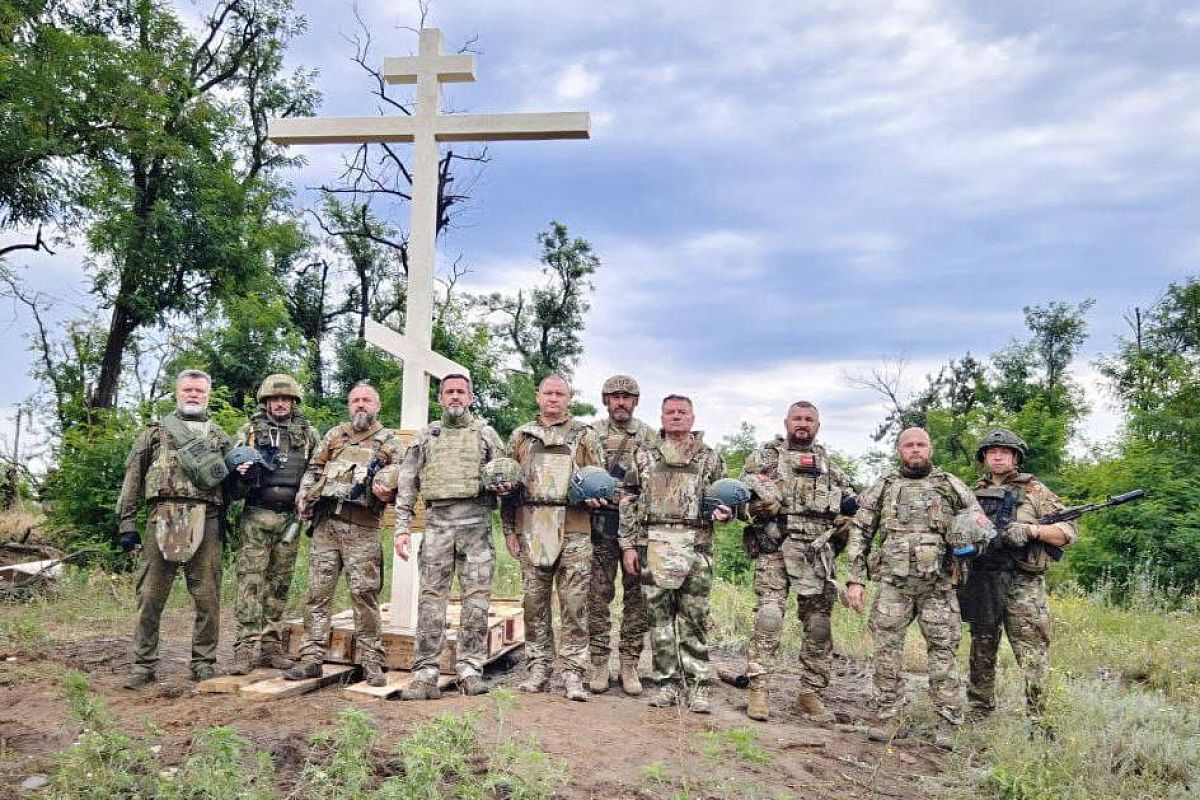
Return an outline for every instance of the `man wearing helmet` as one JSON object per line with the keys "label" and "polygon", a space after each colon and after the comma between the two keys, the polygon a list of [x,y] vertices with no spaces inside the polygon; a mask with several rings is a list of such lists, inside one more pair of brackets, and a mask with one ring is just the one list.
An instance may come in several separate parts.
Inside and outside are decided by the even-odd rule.
{"label": "man wearing helmet", "polygon": [[589,698],[582,679],[588,664],[587,604],[591,565],[590,510],[604,505],[601,499],[588,499],[583,507],[567,505],[572,474],[578,467],[602,465],[601,446],[592,428],[570,416],[571,387],[562,376],[552,375],[541,380],[535,398],[539,409],[538,418],[513,430],[509,444],[509,455],[523,467],[524,478],[522,491],[502,500],[501,509],[506,548],[522,564],[524,616],[526,632],[527,677],[517,688],[526,692],[543,692],[548,686],[556,650],[551,620],[551,595],[556,585],[561,616],[557,654],[561,667],[566,698],[583,702]]}
{"label": "man wearing helmet", "polygon": [[[133,670],[124,685],[128,690],[139,688],[155,681],[161,616],[178,569],[182,566],[196,613],[192,639],[191,678],[198,681],[213,677],[219,631],[221,552],[220,524],[228,503],[226,455],[230,447],[229,437],[207,414],[212,379],[200,370],[189,369],[180,373],[175,384],[176,409],[138,432],[128,458],[117,508],[119,540],[124,551],[140,553],[137,581],[137,619],[133,642]],[[143,542],[135,525],[141,498],[147,501],[146,538]]]}
{"label": "man wearing helmet", "polygon": [[[623,595],[619,647],[621,687],[628,695],[637,696],[642,690],[637,667],[648,625],[645,603],[638,577],[623,570],[618,542],[619,514],[616,504],[594,511],[591,519],[593,552],[588,612],[592,672],[589,689],[597,694],[608,690],[610,678],[610,649],[611,609],[618,572],[622,577]],[[605,468],[620,485],[631,465],[633,454],[638,447],[657,443],[658,435],[651,427],[633,416],[640,394],[640,388],[634,378],[624,375],[613,375],[602,385],[602,402],[608,412],[605,418],[593,424],[601,443]]]}
{"label": "man wearing helmet", "polygon": [[[879,583],[879,592],[871,609],[870,622],[875,654],[875,700],[878,719],[888,726],[895,724],[904,701],[901,665],[906,630],[915,617],[926,641],[931,704],[940,716],[937,743],[948,747],[954,727],[962,723],[962,691],[955,655],[961,636],[961,621],[954,585],[950,542],[956,539],[955,520],[962,510],[974,512],[985,532],[991,529],[971,490],[959,479],[931,465],[932,445],[927,431],[911,427],[900,434],[897,448],[900,464],[859,497],[859,509],[853,519],[846,549],[848,557],[847,603],[860,614],[865,606],[864,585],[868,575]],[[870,546],[878,532],[880,541]]]}
{"label": "man wearing helmet", "polygon": [[293,665],[282,653],[279,626],[286,604],[299,545],[295,539],[285,543],[284,532],[295,519],[295,498],[310,456],[320,440],[298,407],[303,397],[301,387],[291,375],[272,374],[263,381],[257,393],[257,409],[235,437],[236,446],[254,448],[261,457],[262,464],[244,463],[237,467],[240,491],[246,493],[241,522],[241,546],[236,559],[237,586],[235,611],[238,627],[231,673],[242,676],[257,666],[286,669]]}
{"label": "man wearing helmet", "polygon": [[757,597],[753,632],[747,647],[747,675],[750,681],[746,715],[755,720],[767,720],[769,680],[779,646],[790,586],[797,591],[797,613],[804,628],[804,642],[800,650],[801,682],[796,710],[819,722],[831,721],[819,695],[829,684],[832,653],[831,616],[837,593],[833,572],[833,546],[827,533],[840,514],[843,502],[852,500],[855,493],[844,473],[815,439],[820,427],[819,410],[809,401],[799,401],[791,405],[784,420],[786,433],[755,451],[746,461],[742,480],[770,499],[758,499],[749,507],[754,523],[762,526],[762,533],[769,545],[755,558],[754,590]]}
{"label": "man wearing helmet", "polygon": [[717,504],[709,514],[703,513],[706,487],[725,476],[722,458],[702,440],[702,432],[693,431],[694,415],[691,399],[675,394],[663,399],[661,440],[638,449],[626,474],[620,509],[619,543],[626,572],[641,576],[651,629],[653,675],[660,689],[649,705],[661,708],[685,703],[694,713],[710,714],[708,687],[711,681],[707,641],[707,621],[712,578],[713,523],[728,521],[734,512],[727,505]]}
{"label": "man wearing helmet", "polygon": [[1044,693],[1049,670],[1049,645],[1050,619],[1044,573],[1049,562],[1044,545],[1064,548],[1076,540],[1077,530],[1075,522],[1062,522],[1051,525],[1038,524],[1036,519],[1063,509],[1058,497],[1030,473],[1019,471],[1028,456],[1028,445],[1012,431],[997,428],[982,438],[976,453],[977,461],[984,466],[984,476],[976,483],[975,494],[999,533],[995,547],[974,562],[966,584],[958,590],[963,619],[969,623],[971,642],[967,696],[972,716],[986,717],[994,708],[996,662],[1002,626],[1018,663],[1024,673],[1027,708],[1036,719],[1044,711]]}
{"label": "man wearing helmet", "polygon": [[459,686],[468,696],[488,692],[481,676],[487,653],[488,618],[494,559],[490,520],[495,498],[483,481],[483,468],[503,453],[503,444],[493,428],[469,411],[474,398],[469,376],[451,373],[441,379],[438,397],[443,418],[427,426],[411,442],[399,472],[396,502],[395,554],[405,561],[410,557],[412,519],[418,491],[423,496],[426,512],[426,526],[418,557],[420,591],[412,683],[401,693],[405,700],[438,699],[438,658],[445,644],[446,612],[452,579],[457,566],[462,599],[460,623],[455,650]]}

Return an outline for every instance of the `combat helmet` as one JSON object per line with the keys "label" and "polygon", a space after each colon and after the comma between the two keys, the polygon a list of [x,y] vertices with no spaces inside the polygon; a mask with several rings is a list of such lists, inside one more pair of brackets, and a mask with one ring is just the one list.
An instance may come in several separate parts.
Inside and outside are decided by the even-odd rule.
{"label": "combat helmet", "polygon": [[635,396],[640,396],[640,388],[635,379],[627,375],[617,374],[606,379],[602,386],[601,392],[602,396],[619,393],[623,393]]}
{"label": "combat helmet", "polygon": [[267,376],[263,381],[256,395],[256,402],[262,402],[270,397],[279,396],[292,398],[298,403],[303,401],[302,389],[297,380],[288,374],[278,373]]}
{"label": "combat helmet", "polygon": [[981,439],[976,452],[976,462],[983,463],[986,449],[993,447],[1004,447],[1016,452],[1018,459],[1018,464],[1024,462],[1028,455],[1028,446],[1023,439],[1010,430],[1001,428],[990,431]]}
{"label": "combat helmet", "polygon": [[971,558],[983,553],[996,534],[995,528],[989,519],[980,511],[968,509],[960,512],[954,517],[947,540],[954,556],[961,558]]}
{"label": "combat helmet", "polygon": [[705,517],[710,517],[713,511],[720,505],[724,505],[735,511],[740,507],[748,503],[751,498],[751,492],[743,482],[732,478],[722,478],[710,484],[706,490],[702,505],[702,509]]}
{"label": "combat helmet", "polygon": [[589,499],[601,499],[612,501],[614,497],[616,486],[615,479],[605,470],[597,466],[582,466],[571,476],[568,489],[568,503],[578,505]]}
{"label": "combat helmet", "polygon": [[523,470],[519,463],[513,459],[505,457],[499,457],[485,464],[481,471],[481,480],[487,490],[493,490],[500,484],[521,485],[524,481],[524,475]]}
{"label": "combat helmet", "polygon": [[241,464],[250,463],[252,467],[245,476],[241,476],[243,480],[254,481],[263,468],[271,472],[275,466],[268,462],[258,450],[252,447],[243,445],[232,448],[225,458],[225,464],[229,474],[234,474]]}

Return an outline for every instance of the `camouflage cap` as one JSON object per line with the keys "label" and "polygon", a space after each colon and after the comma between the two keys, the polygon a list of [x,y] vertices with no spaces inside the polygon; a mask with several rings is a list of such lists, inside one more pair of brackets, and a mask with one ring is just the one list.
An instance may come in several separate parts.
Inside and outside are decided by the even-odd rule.
{"label": "camouflage cap", "polygon": [[271,397],[279,396],[292,398],[298,403],[303,400],[302,390],[297,380],[288,374],[271,374],[263,381],[256,395],[256,402],[262,402]]}
{"label": "camouflage cap", "polygon": [[982,464],[986,450],[993,447],[1005,447],[1017,453],[1019,463],[1023,462],[1028,456],[1028,445],[1016,434],[1010,430],[1004,429],[995,429],[986,434],[980,441],[976,454],[976,460]]}
{"label": "camouflage cap", "polygon": [[623,393],[635,396],[640,396],[640,388],[636,380],[627,375],[618,374],[610,377],[603,383],[602,390],[602,396],[619,393]]}

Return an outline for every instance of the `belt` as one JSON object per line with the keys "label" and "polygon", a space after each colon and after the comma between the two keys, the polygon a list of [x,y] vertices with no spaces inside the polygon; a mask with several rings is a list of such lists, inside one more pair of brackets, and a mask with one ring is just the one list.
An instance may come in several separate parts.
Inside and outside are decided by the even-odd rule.
{"label": "belt", "polygon": [[294,511],[295,507],[293,503],[272,503],[259,501],[257,502],[248,503],[251,507],[260,508],[277,513],[290,513]]}
{"label": "belt", "polygon": [[364,527],[380,528],[382,524],[382,515],[374,513],[368,509],[357,506],[346,504],[342,508],[340,512],[331,513],[331,517],[335,519]]}

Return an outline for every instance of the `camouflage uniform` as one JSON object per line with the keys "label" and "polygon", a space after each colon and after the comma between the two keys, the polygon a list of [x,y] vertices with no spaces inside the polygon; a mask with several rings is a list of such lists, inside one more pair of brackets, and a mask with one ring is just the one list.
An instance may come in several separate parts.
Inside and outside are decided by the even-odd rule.
{"label": "camouflage uniform", "polygon": [[[962,693],[955,655],[962,634],[959,607],[950,572],[947,539],[956,513],[967,510],[983,514],[971,490],[957,478],[934,467],[925,477],[905,477],[901,471],[892,471],[859,497],[860,508],[853,520],[848,541],[849,583],[865,584],[868,575],[881,583],[870,614],[870,629],[874,640],[876,701],[880,718],[894,717],[903,701],[901,666],[904,640],[908,626],[915,617],[926,640],[931,699],[939,714],[952,724],[961,722]],[[870,548],[877,531],[881,540]]]}
{"label": "camouflage uniform", "polygon": [[[1049,670],[1049,637],[1051,625],[1044,574],[1047,562],[1044,549],[1036,541],[1019,547],[1005,541],[1004,530],[991,551],[973,561],[966,585],[958,589],[963,619],[970,624],[971,642],[967,696],[972,707],[986,714],[994,708],[996,662],[1002,626],[1018,663],[1024,672],[1027,707],[1032,714],[1040,715],[1044,709],[1044,693]],[[977,497],[991,519],[995,522],[1006,492],[1013,495],[1012,524],[1034,524],[1038,518],[1064,509],[1058,497],[1031,474],[1013,472],[1004,476],[980,479],[975,488]],[[1077,525],[1073,522],[1057,523],[1071,544],[1077,538]]]}
{"label": "camouflage uniform", "polygon": [[653,676],[662,688],[681,685],[705,687],[711,680],[707,640],[708,609],[712,580],[712,551],[713,523],[702,514],[701,505],[707,485],[724,476],[724,463],[717,453],[702,442],[703,433],[696,431],[683,440],[664,439],[638,450],[625,477],[624,494],[620,507],[620,548],[638,548],[642,563],[642,587],[650,620],[653,655]]}
{"label": "camouflage uniform", "polygon": [[[588,626],[590,638],[590,652],[593,662],[606,663],[610,656],[611,604],[615,596],[615,584],[619,570],[622,576],[623,596],[619,648],[622,662],[639,659],[648,625],[645,602],[638,577],[624,574],[621,565],[621,550],[618,543],[619,513],[616,508],[596,510],[592,515],[592,541],[593,551],[588,609]],[[620,485],[631,465],[634,452],[640,446],[657,444],[658,433],[640,420],[632,419],[623,428],[608,418],[593,424],[602,446],[605,467]]]}
{"label": "camouflage uniform", "polygon": [[[354,617],[357,661],[364,666],[384,664],[384,653],[380,639],[381,622],[378,597],[382,586],[382,554],[379,531],[385,506],[374,497],[371,486],[363,483],[369,460],[376,459],[381,468],[401,462],[405,448],[393,432],[376,421],[365,432],[357,433],[348,421],[327,432],[310,459],[300,490],[317,519],[309,559],[309,582],[305,618],[305,632],[299,655],[303,664],[321,664],[329,640],[332,601],[339,573],[345,570]],[[363,487],[357,499],[347,497],[354,485]]]}
{"label": "camouflage uniform", "polygon": [[317,434],[298,411],[285,420],[277,420],[261,407],[235,437],[236,445],[253,447],[268,456],[275,465],[274,471],[263,471],[255,485],[248,489],[241,520],[241,546],[236,560],[237,584],[235,611],[238,627],[235,650],[250,653],[259,646],[264,658],[281,653],[279,625],[285,610],[299,545],[294,538],[289,544],[282,541],[286,529],[295,519],[295,498],[310,455],[320,443]]}
{"label": "camouflage uniform", "polygon": [[792,446],[782,436],[751,454],[745,465],[742,476],[764,475],[776,485],[782,498],[780,512],[766,520],[755,519],[764,526],[767,538],[780,544],[778,552],[761,554],[756,560],[753,587],[757,598],[753,631],[747,650],[747,674],[752,688],[767,689],[778,650],[790,586],[797,592],[797,610],[804,629],[804,642],[800,651],[801,691],[819,692],[828,686],[832,653],[831,614],[837,591],[833,573],[833,549],[827,538],[819,552],[812,552],[811,544],[830,530],[843,499],[854,495],[853,487],[822,446],[816,444],[802,448]]}
{"label": "camouflage uniform", "polygon": [[199,672],[210,671],[216,659],[220,615],[221,521],[228,499],[223,481],[204,489],[186,469],[168,424],[193,436],[193,444],[211,458],[220,460],[223,475],[223,457],[232,444],[226,433],[204,415],[184,417],[177,411],[170,420],[155,421],[138,433],[128,458],[117,509],[119,533],[136,532],[136,516],[143,494],[148,502],[147,521],[136,584],[138,609],[133,645],[133,674],[152,676],[157,666],[160,619],[178,568],[181,564],[196,611],[192,640],[191,667],[194,678]]}
{"label": "camouflage uniform", "polygon": [[589,511],[585,508],[565,506],[569,479],[577,467],[603,465],[600,444],[592,428],[568,416],[562,421],[547,425],[538,420],[518,427],[511,435],[508,454],[525,470],[525,486],[517,497],[501,502],[504,534],[519,533],[523,586],[523,603],[526,632],[525,653],[530,672],[549,672],[556,650],[551,620],[551,594],[556,584],[560,611],[558,658],[563,672],[586,673],[589,657],[587,610],[592,554]]}
{"label": "camouflage uniform", "polygon": [[396,534],[410,533],[418,490],[424,496],[427,524],[418,555],[420,586],[417,638],[413,669],[414,676],[436,680],[439,656],[445,643],[446,613],[452,578],[457,564],[462,600],[461,618],[456,644],[456,669],[460,678],[481,674],[487,653],[488,618],[494,559],[491,524],[494,496],[485,492],[480,478],[483,465],[503,454],[503,444],[491,426],[467,413],[457,419],[445,414],[441,420],[423,429],[412,442],[400,468],[396,501]]}

